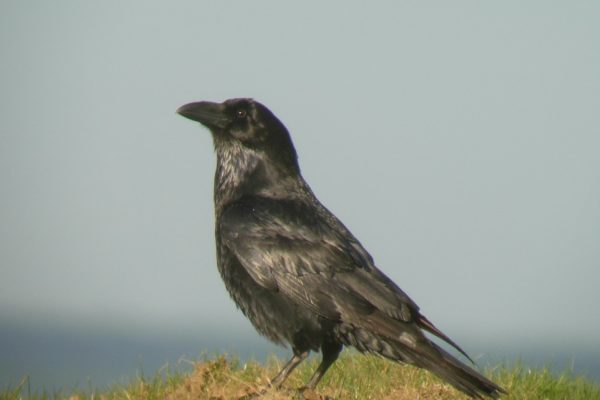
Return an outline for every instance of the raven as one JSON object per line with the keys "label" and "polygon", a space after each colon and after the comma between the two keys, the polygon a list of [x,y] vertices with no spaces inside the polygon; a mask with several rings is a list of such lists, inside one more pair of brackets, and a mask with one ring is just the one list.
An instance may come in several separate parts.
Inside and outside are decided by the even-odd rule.
{"label": "raven", "polygon": [[472,398],[499,397],[505,390],[455,358],[427,337],[423,332],[428,332],[447,342],[468,358],[465,352],[421,314],[417,305],[411,298],[374,265],[373,258],[337,217],[321,204],[301,175],[296,152],[286,127],[268,108],[253,99],[239,98],[217,103],[203,101],[185,104],[176,111],[183,116],[201,123],[211,131],[217,159],[214,183],[215,225],[218,270],[230,295],[258,332],[276,343],[291,346],[294,355],[270,382],[277,388],[311,351],[322,351],[322,361],[305,387],[314,389],[327,370],[335,361],[344,346],[352,346],[364,353],[375,353],[389,359],[429,370]]}

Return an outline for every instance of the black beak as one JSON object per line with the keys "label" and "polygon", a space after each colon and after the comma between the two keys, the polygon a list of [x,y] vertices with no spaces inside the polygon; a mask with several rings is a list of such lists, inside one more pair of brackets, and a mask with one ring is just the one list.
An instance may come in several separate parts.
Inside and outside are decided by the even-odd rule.
{"label": "black beak", "polygon": [[177,113],[189,119],[199,122],[210,129],[222,129],[226,127],[228,122],[228,119],[224,112],[224,104],[209,102],[201,101],[203,102],[197,102],[186,104],[177,109]]}

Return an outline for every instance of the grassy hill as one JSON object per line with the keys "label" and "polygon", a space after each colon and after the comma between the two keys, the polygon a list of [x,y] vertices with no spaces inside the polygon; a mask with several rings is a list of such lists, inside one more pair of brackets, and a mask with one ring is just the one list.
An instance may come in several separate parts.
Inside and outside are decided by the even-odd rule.
{"label": "grassy hill", "polygon": [[[0,394],[0,400],[29,400],[56,399],[79,400],[204,400],[249,399],[252,395],[267,389],[268,378],[274,375],[284,362],[274,358],[264,365],[253,362],[245,363],[222,357],[195,362],[193,372],[166,371],[150,379],[136,378],[126,385],[117,386],[103,391],[91,391],[84,393],[29,393],[26,379],[19,385]],[[429,373],[412,367],[399,365],[374,356],[366,356],[348,352],[332,367],[315,392],[308,391],[301,393],[294,389],[302,386],[309,378],[318,362],[318,358],[302,364],[291,376],[281,390],[268,390],[260,398],[266,400],[304,399],[311,400],[350,399],[404,400],[463,399],[467,398]],[[528,399],[600,400],[600,387],[581,377],[576,377],[567,372],[557,376],[550,373],[548,369],[530,370],[521,364],[509,368],[501,366],[485,371],[487,375],[510,392],[503,399]]]}

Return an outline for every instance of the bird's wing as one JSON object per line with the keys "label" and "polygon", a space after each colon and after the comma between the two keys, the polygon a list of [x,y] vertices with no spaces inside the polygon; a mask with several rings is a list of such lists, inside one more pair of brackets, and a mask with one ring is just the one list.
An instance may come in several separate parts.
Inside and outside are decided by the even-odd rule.
{"label": "bird's wing", "polygon": [[470,359],[462,349],[421,314],[415,302],[374,265],[372,258],[342,223],[322,206],[308,205],[294,200],[276,200],[250,196],[227,207],[219,218],[219,232],[224,242],[255,281],[264,287],[273,290],[279,290],[294,301],[331,320],[358,321],[384,315],[397,321],[410,322],[444,340]]}
{"label": "bird's wing", "polygon": [[391,317],[403,321],[411,321],[419,315],[417,305],[397,286],[373,265],[371,258],[354,237],[326,210],[297,201],[268,199],[254,197],[241,200],[227,207],[219,218],[219,227],[221,238],[256,282],[267,288],[278,290],[322,316],[331,319],[338,319],[347,315],[358,317],[378,310]]}

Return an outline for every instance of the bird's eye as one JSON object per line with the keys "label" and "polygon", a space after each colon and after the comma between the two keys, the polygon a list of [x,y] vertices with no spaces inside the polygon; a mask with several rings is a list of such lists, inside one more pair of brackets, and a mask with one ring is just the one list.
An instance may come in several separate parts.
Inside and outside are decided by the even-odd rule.
{"label": "bird's eye", "polygon": [[247,114],[246,110],[244,109],[238,109],[236,112],[236,117],[239,119],[245,118]]}

